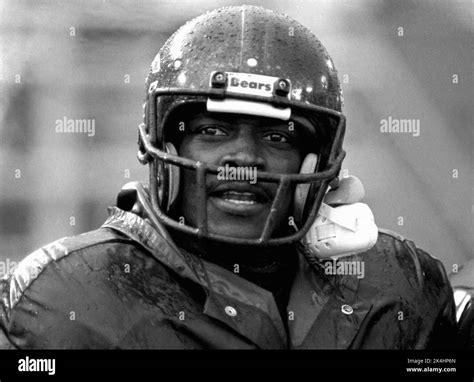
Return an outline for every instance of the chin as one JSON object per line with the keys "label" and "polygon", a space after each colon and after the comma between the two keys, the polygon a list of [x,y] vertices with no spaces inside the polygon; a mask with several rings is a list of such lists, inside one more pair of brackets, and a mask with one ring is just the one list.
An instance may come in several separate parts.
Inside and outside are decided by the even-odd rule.
{"label": "chin", "polygon": [[212,224],[212,222],[209,222],[209,230],[211,233],[225,236],[242,238],[243,239],[258,239],[263,231],[263,225],[256,226],[245,224],[233,223],[228,221],[226,222],[221,222]]}

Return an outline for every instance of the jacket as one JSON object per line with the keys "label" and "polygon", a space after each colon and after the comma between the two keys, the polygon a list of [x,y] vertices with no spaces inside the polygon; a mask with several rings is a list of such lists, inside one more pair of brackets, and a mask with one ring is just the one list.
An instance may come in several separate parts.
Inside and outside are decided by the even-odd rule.
{"label": "jacket", "polygon": [[456,306],[456,318],[458,322],[458,328],[459,348],[474,350],[474,259],[471,259],[462,265],[457,272],[452,272],[449,279],[454,291],[454,298]]}
{"label": "jacket", "polygon": [[163,226],[153,223],[146,187],[138,183],[134,189],[126,191],[127,208],[111,207],[109,217],[99,229],[76,236],[64,238],[47,245],[26,257],[0,284],[0,347],[23,349],[308,349],[404,349],[451,348],[455,333],[455,308],[452,291],[442,264],[409,241],[391,232],[381,230],[376,245],[365,253],[353,256],[349,260],[364,263],[364,277],[348,274],[323,277],[298,253],[298,269],[292,285],[287,310],[289,316],[282,319],[271,293],[234,273],[180,249]]}

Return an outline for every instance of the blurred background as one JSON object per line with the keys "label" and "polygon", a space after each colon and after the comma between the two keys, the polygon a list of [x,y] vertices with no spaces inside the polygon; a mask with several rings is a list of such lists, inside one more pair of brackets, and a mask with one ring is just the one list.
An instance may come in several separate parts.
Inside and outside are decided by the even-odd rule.
{"label": "blurred background", "polygon": [[[0,6],[0,260],[17,261],[39,247],[59,238],[95,229],[107,218],[107,206],[113,205],[121,185],[133,180],[147,180],[147,169],[136,161],[136,126],[141,122],[144,80],[152,60],[162,44],[185,21],[213,8],[242,3],[238,1],[102,0],[83,1],[35,0],[2,0]],[[366,188],[366,201],[372,208],[379,226],[396,231],[441,260],[450,273],[454,264],[461,264],[473,257],[472,110],[472,5],[470,1],[395,1],[391,0],[303,1],[245,1],[246,4],[259,5],[286,13],[308,27],[319,37],[333,58],[342,82],[348,121],[345,148],[348,153],[343,166],[344,173],[360,176]],[[381,119],[420,119],[420,136],[380,132]],[[70,119],[88,119],[95,122],[95,135],[56,133],[57,120]]]}

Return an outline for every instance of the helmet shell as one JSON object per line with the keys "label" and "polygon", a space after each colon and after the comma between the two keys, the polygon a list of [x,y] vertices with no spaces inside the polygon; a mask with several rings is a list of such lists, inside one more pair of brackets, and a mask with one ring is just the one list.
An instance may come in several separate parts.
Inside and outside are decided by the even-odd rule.
{"label": "helmet shell", "polygon": [[163,46],[153,61],[146,83],[146,92],[154,81],[158,88],[166,88],[209,89],[210,74],[215,71],[249,73],[290,79],[292,88],[290,100],[313,104],[340,112],[342,100],[340,85],[334,65],[325,48],[311,31],[286,15],[259,7],[246,5],[220,8],[206,13],[189,21],[174,33]]}

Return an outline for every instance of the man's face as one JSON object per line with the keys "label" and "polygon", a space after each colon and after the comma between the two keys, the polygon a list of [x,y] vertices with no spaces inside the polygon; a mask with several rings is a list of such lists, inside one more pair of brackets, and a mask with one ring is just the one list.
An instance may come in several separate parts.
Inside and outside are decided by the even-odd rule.
{"label": "man's face", "polygon": [[[258,181],[258,173],[262,171],[274,173],[298,173],[303,155],[297,147],[302,147],[302,136],[298,129],[290,129],[288,122],[276,119],[235,114],[201,112],[194,115],[187,123],[183,139],[179,145],[178,150],[180,156],[218,166],[223,170],[219,175],[207,175],[206,181],[208,225],[210,232],[228,236],[234,236],[250,239],[258,238],[262,231],[278,187],[276,183]],[[189,225],[197,226],[197,216],[195,171],[183,170],[181,177],[181,214]],[[288,192],[277,216],[277,227],[288,226],[288,217],[292,215],[293,199],[293,192]],[[232,167],[236,170],[232,176]]]}

